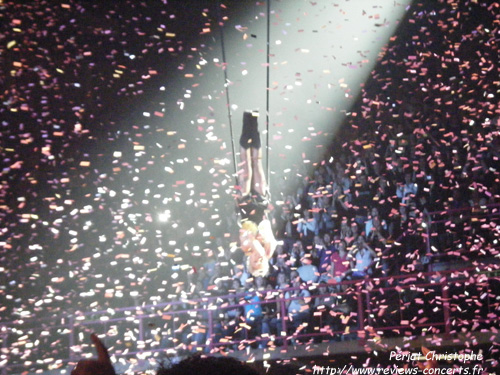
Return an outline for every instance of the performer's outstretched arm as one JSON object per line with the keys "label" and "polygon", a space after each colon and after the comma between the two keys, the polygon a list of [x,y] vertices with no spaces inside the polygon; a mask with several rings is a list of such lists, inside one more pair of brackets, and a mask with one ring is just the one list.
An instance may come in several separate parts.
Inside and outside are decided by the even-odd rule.
{"label": "performer's outstretched arm", "polygon": [[265,250],[265,255],[268,260],[272,257],[277,246],[277,241],[274,236],[272,229],[271,223],[268,219],[264,219],[259,223],[258,228],[259,240],[262,244]]}

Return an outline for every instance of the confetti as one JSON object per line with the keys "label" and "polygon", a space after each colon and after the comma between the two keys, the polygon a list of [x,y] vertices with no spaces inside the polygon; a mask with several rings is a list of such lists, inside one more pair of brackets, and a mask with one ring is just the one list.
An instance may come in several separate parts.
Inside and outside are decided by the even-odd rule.
{"label": "confetti", "polygon": [[[465,347],[474,348],[482,338],[484,320],[498,321],[498,293],[485,274],[498,272],[500,180],[498,165],[500,131],[498,121],[498,4],[492,1],[388,3],[387,9],[408,11],[397,20],[389,18],[382,4],[354,12],[339,2],[305,2],[299,6],[278,2],[273,7],[270,63],[265,62],[266,36],[258,27],[266,19],[261,2],[248,3],[248,14],[235,18],[234,3],[220,4],[221,17],[197,4],[182,8],[170,2],[92,2],[0,2],[0,54],[7,63],[1,66],[0,149],[4,161],[0,180],[0,340],[7,331],[0,358],[0,366],[18,365],[28,372],[60,368],[68,353],[70,317],[81,324],[75,332],[74,355],[91,355],[86,340],[91,329],[112,337],[118,361],[131,366],[129,352],[161,349],[169,354],[202,351],[201,345],[209,342],[215,352],[240,350],[255,359],[250,347],[261,344],[266,360],[276,351],[290,360],[294,350],[284,350],[284,340],[314,352],[313,338],[295,339],[294,332],[314,335],[324,345],[320,351],[327,358],[343,342],[327,343],[329,339],[355,340],[371,355],[348,358],[351,363],[376,363],[371,344],[383,346],[386,335],[427,335],[435,346],[444,345],[439,317],[448,309],[450,333],[459,335]],[[265,280],[253,280],[244,273],[234,206],[239,168],[233,161],[232,141],[237,141],[241,108],[265,106],[266,87],[259,86],[268,67],[271,73],[268,92],[271,96],[269,162],[275,224],[283,250],[272,261],[273,274]],[[245,318],[244,297],[252,292],[272,314],[274,293],[266,294],[257,283],[276,291],[280,269],[287,275],[297,271],[305,254],[313,258],[316,276],[329,285],[323,298],[316,284],[299,286],[312,294],[297,311],[310,313],[311,322],[291,318],[286,333],[275,319],[259,343],[252,320]],[[306,231],[300,239],[297,226],[307,216],[308,228],[330,236],[332,252],[343,240],[349,259],[336,263],[348,269],[360,237],[373,249],[370,279],[365,284],[372,311],[359,316],[355,287],[340,288],[331,276],[324,244]],[[428,276],[426,272],[444,266],[446,260],[470,269],[453,275],[446,289],[444,275]],[[498,355],[497,330],[488,326],[486,347],[492,362]],[[226,330],[217,332],[218,342],[207,340],[209,315]],[[225,26],[227,61],[222,62],[219,25]],[[398,36],[380,37],[379,29],[389,30],[398,24]],[[138,335],[137,317],[144,314],[145,331]],[[36,324],[57,316],[57,324]],[[357,333],[359,319],[364,319],[364,331]],[[230,119],[236,135],[230,138]],[[348,32],[357,21],[355,36]],[[223,296],[234,293],[233,303]],[[378,51],[375,42],[387,43]]]}

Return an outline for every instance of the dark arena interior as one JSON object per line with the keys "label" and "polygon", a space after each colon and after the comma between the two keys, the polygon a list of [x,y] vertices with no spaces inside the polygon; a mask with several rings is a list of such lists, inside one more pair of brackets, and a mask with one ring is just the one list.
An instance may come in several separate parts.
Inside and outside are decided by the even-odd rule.
{"label": "dark arena interior", "polygon": [[[96,333],[108,349],[116,373],[155,374],[159,363],[167,367],[189,357],[232,357],[268,374],[393,374],[397,370],[427,374],[497,374],[499,365],[500,263],[500,70],[499,66],[500,2],[491,0],[116,0],[0,0],[0,150],[3,162],[0,180],[0,374],[70,374],[78,361],[96,356],[89,335]],[[262,246],[263,230],[241,229],[242,179],[246,172],[239,141],[245,112],[258,113],[261,158],[252,156],[247,162],[261,163],[270,194],[248,196],[265,208],[273,249]],[[242,248],[242,233],[256,236],[248,241],[261,253],[257,260]],[[254,261],[265,267],[258,273],[249,268]],[[424,349],[441,356],[433,362]],[[256,186],[255,170],[248,181]]]}

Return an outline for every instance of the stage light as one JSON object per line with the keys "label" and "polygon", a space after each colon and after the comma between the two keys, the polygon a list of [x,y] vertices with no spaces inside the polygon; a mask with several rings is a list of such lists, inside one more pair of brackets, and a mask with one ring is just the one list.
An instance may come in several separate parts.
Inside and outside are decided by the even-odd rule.
{"label": "stage light", "polygon": [[164,212],[159,214],[159,220],[162,222],[168,222],[171,216],[171,214],[170,210],[165,210]]}

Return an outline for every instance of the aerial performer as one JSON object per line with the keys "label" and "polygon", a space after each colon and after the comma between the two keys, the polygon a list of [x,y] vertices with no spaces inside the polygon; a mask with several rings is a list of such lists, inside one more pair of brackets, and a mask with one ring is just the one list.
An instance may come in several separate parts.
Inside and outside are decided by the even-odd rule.
{"label": "aerial performer", "polygon": [[258,111],[245,111],[243,117],[243,127],[240,139],[240,163],[241,169],[239,173],[240,196],[237,201],[240,218],[240,229],[239,234],[240,246],[246,257],[247,271],[254,277],[267,275],[269,270],[269,262],[276,248],[277,242],[274,236],[269,218],[270,205],[269,200],[270,195],[262,163],[262,152],[260,136],[258,128]]}

